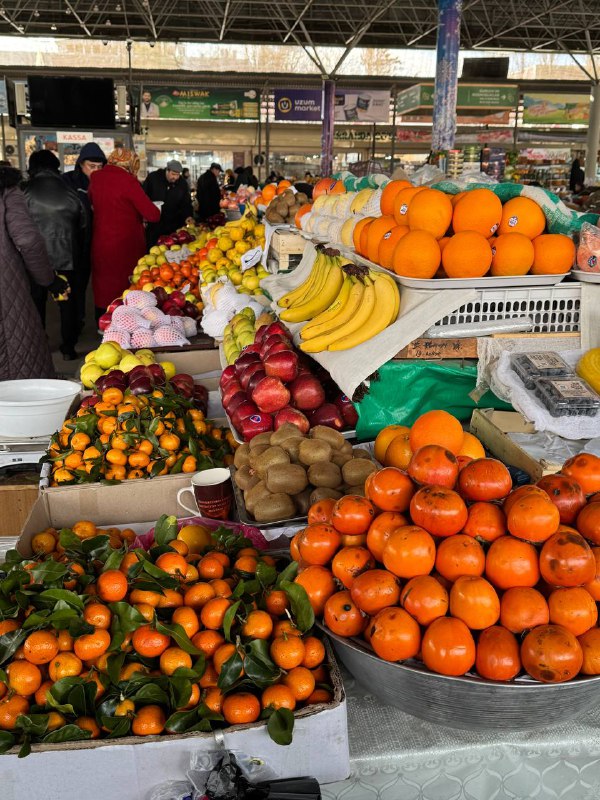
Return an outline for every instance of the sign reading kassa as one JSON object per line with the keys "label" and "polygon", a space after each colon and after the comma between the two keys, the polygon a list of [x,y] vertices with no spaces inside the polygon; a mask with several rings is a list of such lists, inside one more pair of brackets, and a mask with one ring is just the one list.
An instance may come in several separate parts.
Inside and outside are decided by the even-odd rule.
{"label": "sign reading kassa", "polygon": [[259,92],[254,89],[212,89],[154,86],[144,86],[140,104],[140,115],[142,119],[218,120],[257,120],[259,116]]}

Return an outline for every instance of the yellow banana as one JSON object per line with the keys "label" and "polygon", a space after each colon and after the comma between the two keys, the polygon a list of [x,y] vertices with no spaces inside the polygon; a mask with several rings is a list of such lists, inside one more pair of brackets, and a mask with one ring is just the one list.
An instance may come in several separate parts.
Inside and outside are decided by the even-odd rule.
{"label": "yellow banana", "polygon": [[353,284],[353,279],[346,275],[344,278],[340,291],[330,306],[323,312],[314,318],[303,327],[300,333],[302,338],[310,338],[306,335],[313,328],[334,318],[341,310],[347,301]]}
{"label": "yellow banana", "polygon": [[286,308],[290,306],[294,303],[300,301],[312,287],[319,275],[324,262],[324,255],[318,250],[317,254],[309,275],[303,283],[295,289],[281,297],[277,302],[280,307]]}
{"label": "yellow banana", "polygon": [[388,324],[391,324],[396,321],[399,313],[401,296],[399,287],[396,281],[388,274],[384,272],[378,273],[388,282],[391,287],[394,294],[395,300],[395,304],[391,322]]}
{"label": "yellow banana", "polygon": [[334,351],[346,350],[357,346],[372,338],[385,329],[391,322],[395,307],[397,290],[391,286],[382,273],[372,273],[374,281],[374,298],[373,307],[368,317],[360,326],[356,326],[353,331],[335,340],[327,349]]}
{"label": "yellow banana", "polygon": [[305,352],[319,352],[326,349],[328,345],[334,338],[332,334],[340,327],[350,321],[354,315],[358,312],[362,301],[365,289],[365,284],[360,280],[356,280],[352,286],[348,300],[338,314],[332,319],[325,323],[307,331],[306,337],[304,337],[304,328],[300,335],[307,340],[299,346]]}
{"label": "yellow banana", "polygon": [[337,320],[345,321],[314,338],[300,344],[300,348],[304,353],[321,352],[328,349],[332,343],[352,332],[356,326],[360,326],[368,320],[374,306],[375,296],[373,282],[367,276],[363,282],[357,281],[351,292],[351,297],[344,310],[344,314],[339,316]]}
{"label": "yellow banana", "polygon": [[339,264],[338,259],[334,259],[328,270],[324,270],[325,278],[311,297],[301,304],[285,310],[280,316],[282,320],[290,322],[299,322],[310,319],[328,308],[340,291],[344,278],[344,274]]}

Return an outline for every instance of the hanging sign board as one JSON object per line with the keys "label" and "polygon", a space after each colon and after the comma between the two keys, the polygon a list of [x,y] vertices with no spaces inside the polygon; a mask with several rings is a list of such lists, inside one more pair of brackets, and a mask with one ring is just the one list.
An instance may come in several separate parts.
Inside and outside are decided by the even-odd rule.
{"label": "hanging sign board", "polygon": [[589,120],[590,99],[589,95],[565,95],[555,94],[525,93],[523,99],[524,110],[523,115],[523,122],[527,124],[588,124]]}
{"label": "hanging sign board", "polygon": [[322,121],[322,90],[318,89],[274,89],[274,102],[275,112],[274,117],[276,121]]}
{"label": "hanging sign board", "polygon": [[379,91],[352,89],[348,90],[342,89],[335,89],[335,107],[334,118],[336,122],[365,122],[390,124],[390,105],[391,93],[387,91]]}
{"label": "hanging sign board", "polygon": [[143,86],[139,112],[142,119],[224,120],[237,120],[242,119],[257,120],[259,115],[259,93],[254,89],[209,89],[157,86]]}
{"label": "hanging sign board", "polygon": [[84,144],[93,141],[95,135],[91,132],[69,131],[57,131],[57,142],[63,144]]}
{"label": "hanging sign board", "polygon": [[[519,96],[518,87],[514,85],[482,84],[458,84],[456,109],[515,109]],[[398,93],[396,100],[396,113],[402,115],[421,109],[433,108],[434,98],[434,84],[418,84]]]}

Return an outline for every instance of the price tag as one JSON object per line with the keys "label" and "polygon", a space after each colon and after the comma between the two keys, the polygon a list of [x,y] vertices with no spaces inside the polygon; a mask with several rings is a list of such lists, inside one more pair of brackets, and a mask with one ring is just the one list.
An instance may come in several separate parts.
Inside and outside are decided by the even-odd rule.
{"label": "price tag", "polygon": [[263,249],[259,246],[252,249],[248,251],[242,255],[241,264],[241,268],[242,272],[255,266],[260,263],[263,253]]}

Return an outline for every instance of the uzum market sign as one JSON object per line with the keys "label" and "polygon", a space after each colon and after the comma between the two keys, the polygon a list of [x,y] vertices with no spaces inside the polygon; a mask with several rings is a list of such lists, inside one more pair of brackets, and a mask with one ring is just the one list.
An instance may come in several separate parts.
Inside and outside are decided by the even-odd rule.
{"label": "uzum market sign", "polygon": [[322,121],[322,89],[274,89],[275,121]]}
{"label": "uzum market sign", "polygon": [[254,89],[212,89],[154,86],[144,86],[140,104],[140,119],[218,120],[257,120],[259,115],[259,93]]}

